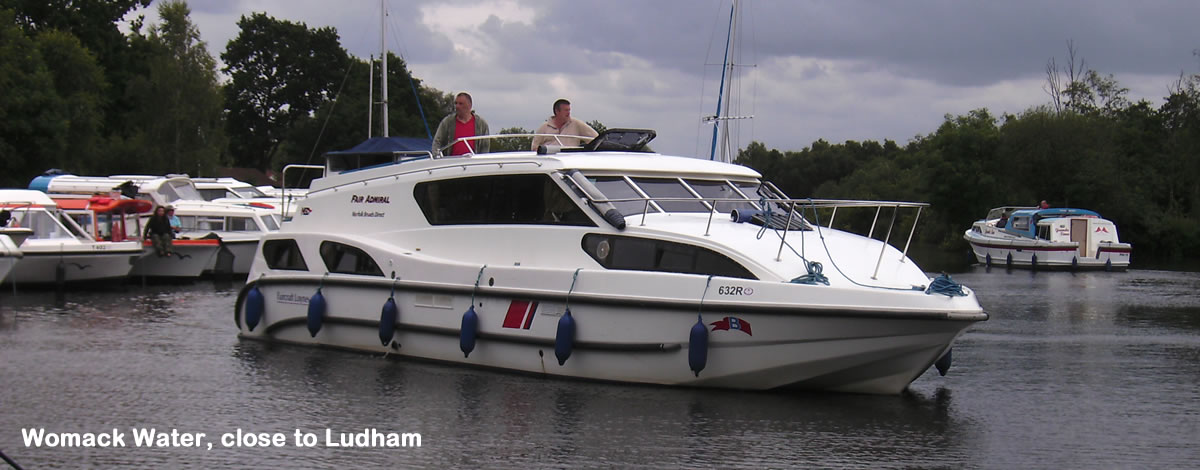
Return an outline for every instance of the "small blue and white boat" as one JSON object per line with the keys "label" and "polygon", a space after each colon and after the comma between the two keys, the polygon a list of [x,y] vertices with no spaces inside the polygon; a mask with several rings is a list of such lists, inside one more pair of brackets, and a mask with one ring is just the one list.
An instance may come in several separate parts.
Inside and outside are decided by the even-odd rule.
{"label": "small blue and white boat", "polygon": [[1091,210],[1072,208],[1025,208],[1008,206],[992,209],[986,218],[976,221],[964,235],[964,239],[970,243],[975,258],[982,264],[1026,268],[1067,269],[1095,269],[1122,270],[1128,267],[1132,249],[1131,244],[1120,242],[1115,224]]}

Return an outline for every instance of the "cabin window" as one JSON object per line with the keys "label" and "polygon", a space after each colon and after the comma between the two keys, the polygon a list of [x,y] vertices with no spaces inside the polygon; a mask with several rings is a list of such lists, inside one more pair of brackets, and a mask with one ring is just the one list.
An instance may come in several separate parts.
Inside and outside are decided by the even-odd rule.
{"label": "cabin window", "polygon": [[674,242],[644,238],[595,234],[587,234],[582,241],[582,246],[585,252],[607,269],[650,271],[708,275],[750,279],[757,279],[752,273],[737,262],[724,255],[705,248]]}
{"label": "cabin window", "polygon": [[1029,226],[1030,220],[1028,216],[1023,216],[1021,217],[1013,217],[1011,224],[1011,229],[1018,231],[1029,231]]}
{"label": "cabin window", "polygon": [[595,226],[570,196],[566,193],[546,174],[524,174],[471,177],[418,183],[414,189],[414,198],[430,225],[519,224]]}
{"label": "cabin window", "polygon": [[[678,179],[656,178],[634,178],[633,181],[666,212],[709,212],[708,208],[697,200],[695,195],[690,192]],[[693,199],[691,201],[679,200],[668,200],[683,198]]]}
{"label": "cabin window", "polygon": [[621,176],[597,176],[599,177],[588,177],[595,187],[609,200],[626,199],[637,199],[633,201],[616,202],[612,203],[622,215],[626,216],[640,214],[645,210],[653,213],[658,211],[656,207],[651,204],[648,209],[644,200],[644,196],[633,187]]}
{"label": "cabin window", "polygon": [[1050,240],[1051,229],[1050,225],[1039,225],[1037,232],[1037,238],[1046,240]]}
{"label": "cabin window", "polygon": [[18,227],[30,228],[34,233],[28,238],[35,239],[69,239],[74,238],[70,232],[52,216],[47,212],[43,210],[15,210],[12,215],[15,221],[9,226]]}
{"label": "cabin window", "polygon": [[261,219],[264,225],[268,231],[275,231],[279,230],[279,226],[276,220],[274,215],[269,215],[265,216],[262,216]]}
{"label": "cabin window", "polygon": [[335,273],[383,276],[382,271],[374,260],[364,251],[356,247],[332,241],[324,241],[320,246],[319,251],[326,267],[329,272]]}
{"label": "cabin window", "polygon": [[[741,193],[736,190],[728,183],[724,181],[692,180],[684,180],[691,188],[703,198],[707,200],[714,199],[745,199]],[[751,202],[717,202],[716,207],[717,212],[728,213],[734,209],[743,210],[752,210],[756,208]]]}
{"label": "cabin window", "polygon": [[248,217],[230,217],[227,231],[259,231],[258,225],[256,223],[254,218]]}
{"label": "cabin window", "polygon": [[269,268],[280,270],[296,270],[307,271],[308,269],[296,240],[290,239],[279,239],[277,240],[267,240],[263,242],[262,250],[263,256]]}
{"label": "cabin window", "polygon": [[196,230],[201,231],[225,231],[225,217],[199,216],[196,219]]}
{"label": "cabin window", "polygon": [[222,198],[237,197],[236,195],[232,194],[224,189],[197,189],[203,199],[207,201],[212,201],[216,199]]}

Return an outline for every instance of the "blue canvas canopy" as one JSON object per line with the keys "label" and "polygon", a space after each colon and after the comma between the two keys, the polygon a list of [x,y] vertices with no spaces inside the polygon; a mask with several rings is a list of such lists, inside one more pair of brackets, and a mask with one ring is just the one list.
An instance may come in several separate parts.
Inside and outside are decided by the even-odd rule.
{"label": "blue canvas canopy", "polygon": [[433,145],[431,139],[408,137],[373,137],[349,149],[345,150],[327,152],[326,155],[354,155],[377,154],[390,154],[396,152],[429,152]]}
{"label": "blue canvas canopy", "polygon": [[325,153],[327,170],[331,172],[344,172],[426,158],[431,156],[432,140],[424,138],[402,137],[373,137],[347,150],[333,151]]}

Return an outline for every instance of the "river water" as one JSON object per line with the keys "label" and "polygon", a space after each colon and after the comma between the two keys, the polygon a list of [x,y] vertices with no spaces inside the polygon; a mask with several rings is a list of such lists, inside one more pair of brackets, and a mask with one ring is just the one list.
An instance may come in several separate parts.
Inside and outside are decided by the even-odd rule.
{"label": "river water", "polygon": [[[328,468],[336,465],[432,468],[596,468],[787,468],[1183,468],[1200,463],[1200,273],[1137,270],[1121,273],[1036,273],[977,268],[953,276],[976,291],[992,319],[968,329],[954,348],[954,365],[945,378],[929,370],[899,396],[733,392],[565,381],[303,347],[272,345],[237,339],[232,312],[237,287],[204,281],[182,286],[127,286],[99,292],[0,292],[0,450],[26,468]],[[28,432],[113,434],[123,435],[125,447],[72,447],[26,446]],[[372,430],[385,434],[420,433],[421,447],[334,447],[326,445],[365,439]],[[133,432],[147,429],[205,434],[194,448],[180,436],[164,447],[138,447]],[[270,443],[274,433],[283,434],[282,446],[238,447],[238,429]]]}

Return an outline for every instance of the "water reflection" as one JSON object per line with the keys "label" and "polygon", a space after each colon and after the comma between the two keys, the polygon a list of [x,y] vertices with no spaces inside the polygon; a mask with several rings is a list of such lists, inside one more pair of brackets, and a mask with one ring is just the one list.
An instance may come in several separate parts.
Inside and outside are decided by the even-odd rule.
{"label": "water reflection", "polygon": [[[946,378],[929,371],[900,396],[770,393],[684,389],[559,380],[323,349],[239,340],[229,317],[237,289],[219,290],[210,285],[133,288],[119,292],[70,292],[60,305],[52,292],[0,296],[0,404],[0,443],[27,468],[104,466],[179,467],[335,466],[493,467],[950,468],[1169,468],[1193,466],[1200,452],[1193,444],[1200,390],[1200,274],[1135,271],[1123,273],[1009,272],[974,268],[953,277],[977,292],[991,319],[968,330],[955,347],[955,366]],[[14,447],[16,429],[36,425],[83,431],[115,426],[149,425],[218,434],[239,428],[259,432],[361,432],[364,428],[423,434],[422,449],[217,449],[203,453],[186,449],[61,450]]]}

